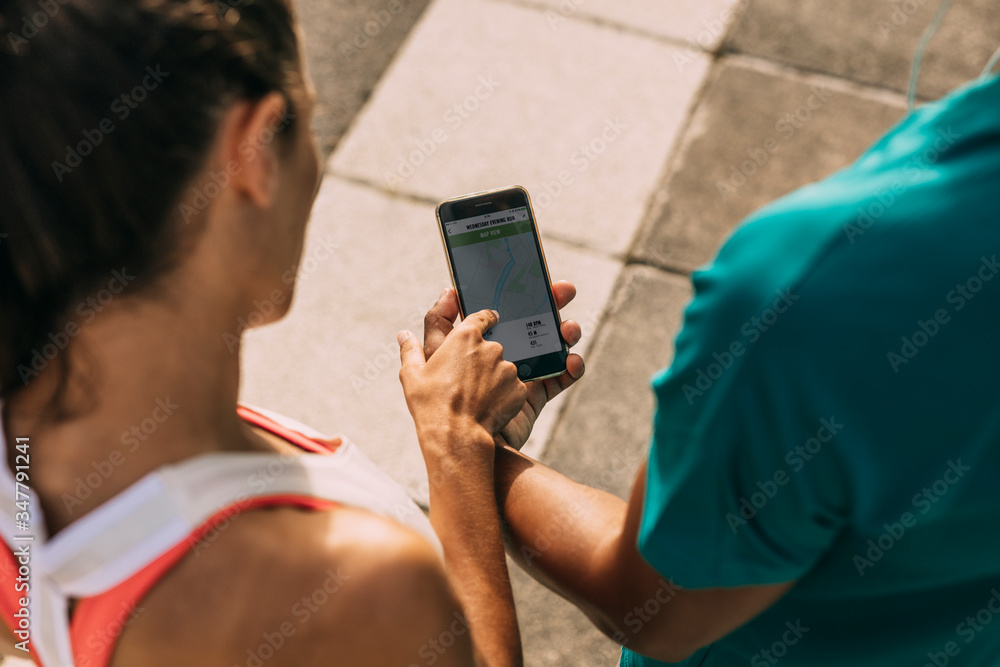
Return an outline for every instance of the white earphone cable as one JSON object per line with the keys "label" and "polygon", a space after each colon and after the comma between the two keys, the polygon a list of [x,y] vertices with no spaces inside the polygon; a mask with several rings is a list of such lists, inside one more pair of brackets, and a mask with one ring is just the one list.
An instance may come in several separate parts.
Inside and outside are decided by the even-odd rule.
{"label": "white earphone cable", "polygon": [[1000,63],[1000,49],[998,49],[993,55],[985,68],[982,73],[981,78],[985,79],[992,73],[998,63]]}
{"label": "white earphone cable", "polygon": [[915,107],[917,88],[923,58],[931,40],[942,24],[953,3],[953,0],[942,0],[933,19],[923,34],[916,50],[912,65],[907,97],[908,108],[911,112]]}

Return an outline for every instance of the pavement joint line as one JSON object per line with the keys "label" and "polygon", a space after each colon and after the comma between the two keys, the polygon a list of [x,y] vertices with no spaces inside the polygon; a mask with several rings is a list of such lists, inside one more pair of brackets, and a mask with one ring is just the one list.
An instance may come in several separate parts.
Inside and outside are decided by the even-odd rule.
{"label": "pavement joint line", "polygon": [[[861,82],[817,69],[799,67],[780,61],[737,50],[727,46],[719,55],[719,60],[725,62],[733,62],[766,74],[786,76],[805,83],[820,83],[839,93],[853,94],[864,99],[879,102],[891,106],[906,108],[906,93],[889,87]],[[933,101],[931,98],[918,97],[919,102]]]}
{"label": "pavement joint line", "polygon": [[583,253],[624,264],[627,256],[627,252],[622,253],[612,252],[607,252],[593,247],[579,240],[564,236],[560,234],[544,231],[542,233],[543,241],[553,241]]}
{"label": "pavement joint line", "polygon": [[551,6],[529,0],[483,0],[501,4],[510,5],[537,11],[552,11],[568,21],[576,21],[582,23],[586,23],[663,43],[678,48],[692,48],[705,55],[711,55],[719,52],[723,47],[724,39],[712,50],[707,50],[695,41],[665,35],[583,12],[576,11],[568,15],[560,13],[557,9]]}
{"label": "pavement joint line", "polygon": [[[400,190],[390,190],[366,179],[341,173],[332,169],[325,170],[324,177],[329,176],[351,184],[369,189],[389,198],[405,201],[422,205],[437,206],[438,200]],[[581,241],[555,233],[542,232],[543,241],[552,241],[590,255],[618,262],[624,264],[627,258],[627,253],[607,252],[589,245]]]}
{"label": "pavement joint line", "polygon": [[657,270],[666,274],[683,278],[690,279],[693,271],[676,265],[672,265],[668,262],[659,261],[635,256],[630,256],[626,261],[623,267],[623,271],[628,268],[638,266],[646,266]]}
{"label": "pavement joint line", "polygon": [[[433,198],[408,192],[403,190],[391,190],[364,178],[342,173],[328,166],[324,173],[324,177],[331,176],[345,182],[372,190],[389,198],[402,200],[407,202],[436,207],[439,201]],[[328,164],[332,164],[332,159]]]}

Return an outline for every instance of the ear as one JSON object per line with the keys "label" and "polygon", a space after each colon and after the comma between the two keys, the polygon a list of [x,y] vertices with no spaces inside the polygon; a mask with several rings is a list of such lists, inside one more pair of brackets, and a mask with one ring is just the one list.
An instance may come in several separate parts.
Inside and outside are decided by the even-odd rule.
{"label": "ear", "polygon": [[271,207],[277,193],[279,164],[276,143],[289,124],[284,96],[277,92],[271,92],[259,100],[241,100],[231,108],[224,123],[222,142],[223,167],[232,177],[235,190],[259,208]]}

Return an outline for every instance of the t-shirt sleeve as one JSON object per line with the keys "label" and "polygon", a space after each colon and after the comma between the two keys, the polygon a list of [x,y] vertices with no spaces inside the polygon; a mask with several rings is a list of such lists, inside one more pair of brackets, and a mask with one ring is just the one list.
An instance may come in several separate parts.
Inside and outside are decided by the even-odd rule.
{"label": "t-shirt sleeve", "polygon": [[646,495],[639,537],[639,552],[663,575],[691,588],[769,584],[794,580],[805,574],[827,551],[844,524],[848,509],[846,473],[837,448],[837,434],[842,426],[811,383],[808,309],[800,306],[801,295],[796,293],[804,248],[776,248],[762,224],[740,231],[724,246],[713,265],[694,275],[695,296],[685,313],[685,323],[677,339],[673,364],[652,381],[657,403],[646,481]]}

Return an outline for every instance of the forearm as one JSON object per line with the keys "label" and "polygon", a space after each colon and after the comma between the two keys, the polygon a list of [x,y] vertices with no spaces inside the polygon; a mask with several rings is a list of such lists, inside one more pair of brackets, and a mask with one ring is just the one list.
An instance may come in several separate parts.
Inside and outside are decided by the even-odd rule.
{"label": "forearm", "polygon": [[[520,637],[506,562],[496,500],[492,490],[493,467],[490,461],[471,457],[466,462],[443,456],[426,460],[430,482],[430,520],[443,545],[446,570],[462,606],[480,665],[491,667],[517,666],[522,664]],[[422,437],[450,437],[435,434]]]}
{"label": "forearm", "polygon": [[609,493],[579,484],[510,448],[497,449],[494,475],[498,502],[507,530],[508,553],[533,577],[577,605],[608,635],[615,634],[625,593],[618,584],[617,555],[626,520],[627,504]]}

